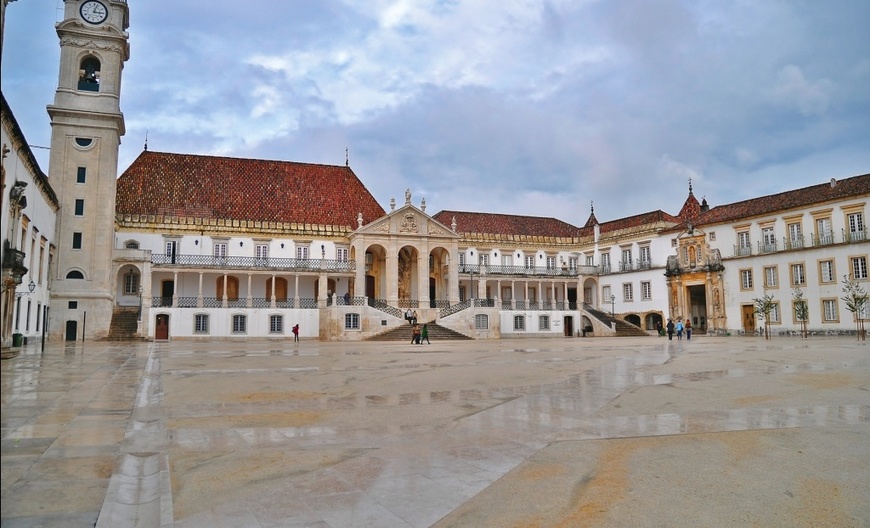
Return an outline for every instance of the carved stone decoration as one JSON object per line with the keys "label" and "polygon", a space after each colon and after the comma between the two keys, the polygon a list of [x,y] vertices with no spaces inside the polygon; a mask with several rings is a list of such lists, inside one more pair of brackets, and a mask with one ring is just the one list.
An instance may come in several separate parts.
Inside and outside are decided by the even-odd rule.
{"label": "carved stone decoration", "polygon": [[117,44],[101,43],[97,43],[90,39],[86,40],[79,39],[72,37],[65,36],[60,39],[61,46],[73,46],[85,49],[94,49],[104,51],[116,52],[122,55],[126,50],[126,48]]}
{"label": "carved stone decoration", "polygon": [[414,233],[418,232],[418,228],[416,220],[416,215],[411,211],[406,212],[402,221],[400,225],[400,231],[405,233],[410,232]]}
{"label": "carved stone decoration", "polygon": [[383,222],[373,228],[373,231],[378,232],[385,233],[389,233],[390,231],[390,226],[389,222]]}
{"label": "carved stone decoration", "polygon": [[421,201],[421,209],[424,213],[426,209],[426,202],[424,197]]}
{"label": "carved stone decoration", "polygon": [[453,216],[452,219],[451,226],[451,228],[455,233],[457,225],[455,216]]}
{"label": "carved stone decoration", "polygon": [[396,201],[394,197],[390,199],[390,210],[393,211],[395,210],[396,205]]}
{"label": "carved stone decoration", "polygon": [[429,234],[432,235],[444,235],[445,233],[444,231],[436,227],[430,227],[429,230]]}
{"label": "carved stone decoration", "polygon": [[361,212],[359,213],[358,214],[357,220],[358,226],[358,228],[361,228],[363,225],[363,217]]}
{"label": "carved stone decoration", "polygon": [[405,192],[405,205],[410,205],[411,203],[411,199],[412,195],[410,189],[411,188],[407,188]]}

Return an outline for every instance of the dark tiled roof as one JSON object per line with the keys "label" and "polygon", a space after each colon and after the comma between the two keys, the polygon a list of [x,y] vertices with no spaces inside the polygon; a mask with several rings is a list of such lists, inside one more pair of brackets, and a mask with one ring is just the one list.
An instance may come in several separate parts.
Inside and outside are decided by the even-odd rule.
{"label": "dark tiled roof", "polygon": [[[665,224],[669,227],[680,223],[680,219],[660,210],[653,211],[602,223],[599,228],[602,235],[613,232],[622,231],[636,231],[645,228],[653,228]],[[582,236],[590,236],[593,232],[593,226],[583,227]]]}
{"label": "dark tiled roof", "polygon": [[837,180],[835,185],[826,183],[720,206],[712,208],[694,221],[696,226],[726,222],[780,212],[795,208],[805,207],[826,202],[862,196],[870,196],[870,173],[841,180]]}
{"label": "dark tiled roof", "polygon": [[494,235],[529,237],[544,237],[567,238],[577,237],[581,229],[577,227],[554,218],[549,218],[489,213],[450,211],[441,211],[432,217],[437,221],[448,227],[456,220],[456,232],[461,233],[476,233]]}
{"label": "dark tiled roof", "polygon": [[385,212],[349,167],[278,161],[164,153],[144,151],[117,180],[116,213],[120,215],[156,215],[194,218],[289,222],[357,228],[357,214],[362,213],[365,224],[384,216]]}

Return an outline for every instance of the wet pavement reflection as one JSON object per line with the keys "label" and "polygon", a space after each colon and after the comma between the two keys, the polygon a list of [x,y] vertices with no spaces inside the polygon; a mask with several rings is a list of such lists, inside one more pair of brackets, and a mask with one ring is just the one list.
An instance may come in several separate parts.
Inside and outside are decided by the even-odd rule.
{"label": "wet pavement reflection", "polygon": [[[597,441],[805,429],[820,432],[842,429],[858,432],[857,464],[870,464],[870,356],[867,345],[852,338],[789,339],[699,337],[689,342],[663,342],[657,338],[527,340],[434,343],[431,347],[381,343],[257,342],[86,343],[25,346],[17,357],[2,361],[2,526],[19,527],[41,526],[314,527],[392,526],[405,527],[501,525],[503,508],[485,497],[518,484],[522,469],[561,444],[575,447],[578,461],[596,450]],[[870,522],[866,507],[850,505],[844,509],[857,522]],[[870,492],[861,487],[849,496],[870,501]],[[610,511],[615,520],[623,510]]]}

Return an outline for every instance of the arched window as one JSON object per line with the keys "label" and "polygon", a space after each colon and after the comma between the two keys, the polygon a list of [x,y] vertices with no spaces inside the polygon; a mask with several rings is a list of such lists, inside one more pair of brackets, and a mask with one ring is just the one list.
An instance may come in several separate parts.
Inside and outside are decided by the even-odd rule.
{"label": "arched window", "polygon": [[[228,276],[226,281],[227,289],[226,296],[229,301],[234,301],[238,300],[239,294],[239,282],[237,277],[232,276]],[[216,296],[219,301],[224,297],[224,277],[221,276],[216,279]]]}
{"label": "arched window", "polygon": [[68,279],[84,279],[84,275],[80,271],[74,270],[67,273],[66,278]]}
{"label": "arched window", "polygon": [[99,60],[92,56],[90,56],[83,59],[80,66],[79,73],[78,90],[99,91],[100,75],[101,64]]}
{"label": "arched window", "polygon": [[140,245],[138,241],[134,240],[130,240],[126,242],[125,243],[125,249],[140,249]]}

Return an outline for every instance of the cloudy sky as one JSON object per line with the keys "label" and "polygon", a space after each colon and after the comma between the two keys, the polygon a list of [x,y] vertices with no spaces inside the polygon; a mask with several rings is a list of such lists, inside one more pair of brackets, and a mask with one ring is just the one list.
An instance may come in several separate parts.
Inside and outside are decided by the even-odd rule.
{"label": "cloudy sky", "polygon": [[[424,196],[430,213],[448,209],[548,216],[582,226],[592,203],[601,222],[657,209],[676,214],[686,197],[690,177],[697,197],[716,205],[870,172],[870,2],[864,0],[370,0],[129,0],[131,57],[125,66],[121,105],[128,129],[121,148],[121,172],[141,153],[147,134],[149,150],[343,165],[347,148],[351,167],[386,210],[391,196],[401,201],[406,187],[413,191],[415,204]],[[54,24],[62,14],[62,0],[18,0],[7,7],[1,87],[31,145],[48,146],[51,127],[44,107],[52,102],[57,81],[59,49]],[[36,148],[36,154],[47,173],[47,151]]]}

